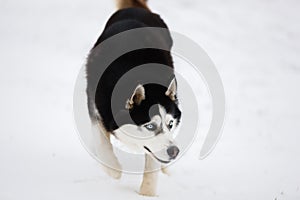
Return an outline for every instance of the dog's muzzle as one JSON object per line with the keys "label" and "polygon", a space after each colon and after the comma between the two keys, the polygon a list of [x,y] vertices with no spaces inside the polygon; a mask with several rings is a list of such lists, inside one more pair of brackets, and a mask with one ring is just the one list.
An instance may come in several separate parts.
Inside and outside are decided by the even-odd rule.
{"label": "dog's muzzle", "polygon": [[170,159],[174,159],[178,156],[179,152],[179,148],[178,147],[173,145],[173,146],[168,147],[167,152],[170,158]]}

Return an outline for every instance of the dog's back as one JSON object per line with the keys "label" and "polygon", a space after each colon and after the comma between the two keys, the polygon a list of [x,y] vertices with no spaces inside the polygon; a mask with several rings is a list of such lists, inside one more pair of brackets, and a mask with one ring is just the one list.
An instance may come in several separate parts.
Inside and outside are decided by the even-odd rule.
{"label": "dog's back", "polygon": [[[99,70],[103,70],[103,66],[98,64],[102,62],[98,58],[99,52],[101,52],[101,47],[100,43],[109,38],[119,33],[133,29],[147,27],[158,27],[167,29],[166,25],[160,16],[151,12],[144,1],[134,0],[118,0],[117,3],[119,10],[113,14],[106,24],[103,32],[93,47],[87,60],[87,74],[88,86],[87,90],[89,111],[91,119],[100,117],[105,128],[109,131],[119,128],[114,119],[111,107],[111,99],[112,93],[118,81],[125,73],[138,66],[149,63],[155,63],[164,65],[173,68],[173,64],[170,52],[172,41],[170,34],[158,35],[156,41],[165,43],[167,47],[168,51],[157,49],[141,49],[130,52],[123,55],[118,58],[110,64],[101,77],[95,77],[95,74],[99,74]],[[172,73],[162,74],[157,75],[167,84],[173,79],[173,70]],[[136,77],[136,80],[132,80],[132,83],[127,86],[133,91],[135,86],[141,82],[140,77]],[[124,100],[124,104],[117,105],[115,109],[120,111],[125,108],[125,103],[129,96],[126,93],[121,102]],[[147,42],[147,35],[138,42]],[[112,47],[111,51],[114,51],[114,49],[119,47]],[[96,108],[98,113],[94,113]],[[92,86],[96,84],[96,87]],[[119,95],[120,98],[123,95]]]}
{"label": "dog's back", "polygon": [[[164,22],[159,15],[152,13],[146,5],[145,1],[141,0],[117,0],[117,5],[119,10],[112,15],[106,24],[103,32],[95,44],[94,48],[100,43],[106,39],[114,35],[124,31],[136,28],[149,27],[159,27],[168,29],[167,25]],[[172,43],[170,36],[169,38],[165,38],[167,42]]]}

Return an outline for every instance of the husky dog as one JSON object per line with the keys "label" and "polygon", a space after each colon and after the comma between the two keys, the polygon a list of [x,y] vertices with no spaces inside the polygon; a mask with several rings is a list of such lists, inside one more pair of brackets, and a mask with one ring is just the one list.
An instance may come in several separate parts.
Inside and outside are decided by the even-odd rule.
{"label": "husky dog", "polygon": [[[118,179],[121,177],[121,166],[113,150],[110,136],[112,135],[130,148],[136,150],[145,152],[145,170],[141,187],[139,193],[142,195],[152,196],[156,195],[156,188],[158,172],[155,170],[158,164],[164,173],[164,166],[169,163],[177,157],[179,153],[179,148],[175,145],[173,133],[180,121],[181,116],[181,112],[178,107],[177,90],[177,85],[173,68],[173,63],[170,51],[172,44],[172,40],[170,34],[166,25],[159,15],[152,13],[148,7],[145,0],[117,0],[117,10],[108,21],[101,35],[90,52],[86,63],[88,107],[90,116],[94,130],[98,133],[99,146],[97,147],[102,161],[110,166],[103,166],[104,170],[112,177]],[[110,64],[105,70],[101,77],[97,75],[103,68],[99,55],[105,53],[100,44],[107,39],[119,33],[130,30],[145,27],[157,27],[167,29],[167,34],[157,34],[149,41],[147,34],[143,37],[137,37],[137,42],[143,43],[156,42],[163,43],[167,48],[167,50],[147,48],[131,51],[119,57]],[[125,89],[118,96],[119,103],[115,105],[114,112],[112,109],[112,104],[111,99],[113,95],[113,91],[119,81],[126,73],[135,68],[144,64],[148,64],[150,71],[153,64],[158,64],[167,66],[168,70],[164,72],[152,75],[132,76],[129,81],[122,85]],[[129,113],[131,121],[123,120],[123,113]],[[154,83],[149,82],[145,84],[145,79],[151,77],[155,79]],[[147,136],[147,139],[140,139],[134,136]],[[109,48],[113,51],[119,47],[117,45]],[[156,80],[165,84],[155,84]],[[149,35],[153,35],[149,30]]]}

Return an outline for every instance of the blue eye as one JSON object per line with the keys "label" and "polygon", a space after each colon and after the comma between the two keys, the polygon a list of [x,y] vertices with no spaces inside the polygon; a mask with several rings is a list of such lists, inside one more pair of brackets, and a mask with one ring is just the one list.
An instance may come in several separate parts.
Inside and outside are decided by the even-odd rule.
{"label": "blue eye", "polygon": [[151,131],[157,130],[156,129],[156,125],[152,123],[145,125],[144,127]]}
{"label": "blue eye", "polygon": [[168,128],[171,129],[172,129],[174,122],[175,121],[171,120],[170,121],[168,125]]}

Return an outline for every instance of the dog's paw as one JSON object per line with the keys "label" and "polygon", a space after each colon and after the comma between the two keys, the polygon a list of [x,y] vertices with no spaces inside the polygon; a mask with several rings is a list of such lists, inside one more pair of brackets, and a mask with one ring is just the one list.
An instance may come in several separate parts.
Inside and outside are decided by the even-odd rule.
{"label": "dog's paw", "polygon": [[161,167],[161,170],[163,174],[170,176],[171,174],[169,168],[165,167]]}
{"label": "dog's paw", "polygon": [[146,189],[147,190],[140,189],[140,191],[138,193],[139,195],[151,197],[158,197],[158,194],[157,196],[155,191],[148,190]]}
{"label": "dog's paw", "polygon": [[106,173],[107,174],[111,177],[115,179],[120,179],[122,175],[122,171],[117,170],[106,166],[103,166],[103,169]]}
{"label": "dog's paw", "polygon": [[142,185],[140,187],[139,194],[145,196],[153,197],[157,196],[156,193],[156,185],[152,184],[154,183],[149,182],[145,182],[143,181]]}

